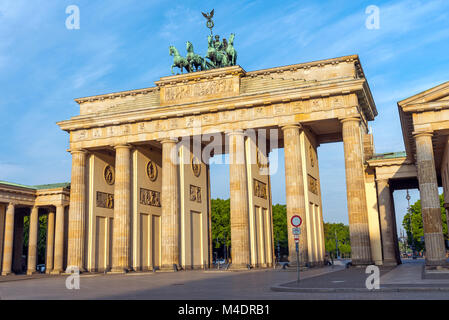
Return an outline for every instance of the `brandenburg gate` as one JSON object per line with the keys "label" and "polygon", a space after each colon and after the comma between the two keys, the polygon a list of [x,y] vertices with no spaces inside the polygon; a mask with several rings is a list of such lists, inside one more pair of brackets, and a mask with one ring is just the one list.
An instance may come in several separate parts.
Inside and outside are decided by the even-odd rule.
{"label": "brandenburg gate", "polygon": [[[383,258],[372,251],[369,222],[371,211],[371,201],[376,192],[374,181],[365,171],[364,161],[372,155],[372,138],[368,131],[368,122],[374,120],[377,111],[358,56],[348,56],[339,58],[248,72],[237,66],[233,66],[160,78],[155,87],[76,99],[80,107],[80,115],[57,124],[70,134],[70,151],[72,155],[72,172],[68,240],[68,266],[75,266],[85,271],[103,271],[122,272],[136,270],[208,268],[212,262],[209,166],[213,156],[227,153],[229,158],[231,218],[231,268],[268,267],[274,264],[270,174],[268,156],[273,149],[285,148],[285,182],[288,222],[293,215],[300,215],[305,223],[300,238],[300,264],[305,265],[318,265],[323,263],[325,253],[321,196],[317,151],[320,144],[343,141],[345,157],[347,193],[353,265],[366,265]],[[289,252],[294,252],[295,245],[289,229]]]}

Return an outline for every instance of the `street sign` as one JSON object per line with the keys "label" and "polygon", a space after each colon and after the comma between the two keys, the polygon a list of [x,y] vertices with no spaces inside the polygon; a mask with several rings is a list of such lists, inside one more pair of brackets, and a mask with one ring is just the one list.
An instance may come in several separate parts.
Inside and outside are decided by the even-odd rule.
{"label": "street sign", "polygon": [[296,215],[291,218],[291,222],[292,226],[297,228],[301,226],[302,224],[302,220],[300,216]]}
{"label": "street sign", "polygon": [[300,235],[301,233],[301,229],[299,227],[296,227],[292,228],[292,234],[295,235]]}

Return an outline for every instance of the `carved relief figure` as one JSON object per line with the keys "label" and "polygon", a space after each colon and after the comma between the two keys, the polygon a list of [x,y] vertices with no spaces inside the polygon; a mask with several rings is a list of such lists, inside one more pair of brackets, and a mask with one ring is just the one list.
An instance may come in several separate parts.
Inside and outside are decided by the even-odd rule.
{"label": "carved relief figure", "polygon": [[104,176],[105,182],[109,185],[113,185],[115,182],[115,173],[113,168],[109,165],[107,165],[104,170]]}
{"label": "carved relief figure", "polygon": [[158,172],[157,166],[154,162],[150,160],[147,165],[146,169],[148,178],[153,182],[157,180]]}
{"label": "carved relief figure", "polygon": [[195,176],[198,177],[200,176],[201,172],[201,164],[199,160],[196,156],[192,156],[191,163],[192,170]]}

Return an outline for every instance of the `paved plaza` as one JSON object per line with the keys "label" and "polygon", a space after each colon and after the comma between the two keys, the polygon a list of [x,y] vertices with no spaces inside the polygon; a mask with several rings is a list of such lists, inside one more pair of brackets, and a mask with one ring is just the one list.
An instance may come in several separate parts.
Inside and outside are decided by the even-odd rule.
{"label": "paved plaza", "polygon": [[[301,273],[302,284],[318,288],[328,288],[327,292],[279,292],[271,290],[273,286],[289,283],[296,279],[295,269],[285,270],[275,269],[237,272],[217,271],[195,271],[172,273],[132,273],[125,275],[97,275],[85,274],[80,277],[80,290],[67,290],[65,283],[68,276],[26,278],[18,276],[5,278],[0,283],[0,296],[2,300],[17,299],[99,299],[204,300],[231,300],[235,299],[256,300],[271,300],[356,299],[449,299],[449,284],[449,280],[421,280],[420,275],[423,261],[414,261],[389,270],[381,269],[381,287],[407,287],[407,290],[396,292],[361,292],[367,276],[362,268],[354,268],[346,269],[342,266],[329,267],[312,269]],[[359,291],[332,292],[332,288],[357,288]],[[436,291],[442,287],[444,291]],[[413,286],[415,290],[408,290]]]}

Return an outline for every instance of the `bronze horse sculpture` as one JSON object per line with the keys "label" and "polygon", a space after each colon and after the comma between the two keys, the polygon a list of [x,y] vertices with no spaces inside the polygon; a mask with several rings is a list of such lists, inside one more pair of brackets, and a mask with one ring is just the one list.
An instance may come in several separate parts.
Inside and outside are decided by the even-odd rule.
{"label": "bronze horse sculpture", "polygon": [[191,65],[190,64],[188,60],[180,55],[178,50],[174,46],[170,46],[169,50],[169,54],[174,57],[174,61],[172,66],[171,69],[172,74],[174,74],[173,68],[177,67],[181,70],[181,74],[185,68],[188,73],[192,71]]}

